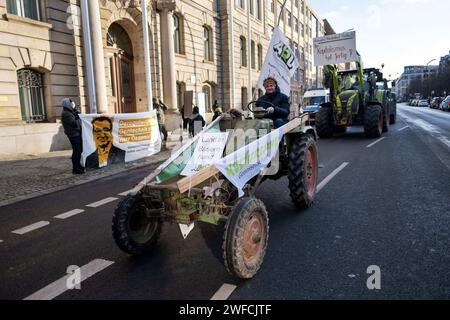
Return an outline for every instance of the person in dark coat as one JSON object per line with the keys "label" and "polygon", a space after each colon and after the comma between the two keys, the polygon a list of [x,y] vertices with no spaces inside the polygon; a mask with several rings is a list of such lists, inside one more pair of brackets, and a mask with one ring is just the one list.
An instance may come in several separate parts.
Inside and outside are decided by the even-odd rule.
{"label": "person in dark coat", "polygon": [[290,106],[289,97],[282,93],[281,92],[276,80],[270,77],[265,80],[263,84],[266,92],[263,96],[258,99],[256,105],[266,109],[267,113],[265,117],[273,120],[275,128],[278,128],[288,123],[288,117],[290,113]]}
{"label": "person in dark coat", "polygon": [[205,125],[206,123],[204,119],[200,113],[199,112],[199,108],[194,106],[192,116],[190,123],[189,129],[190,133],[190,136],[193,137],[199,132],[200,132]]}
{"label": "person in dark coat", "polygon": [[81,160],[82,148],[81,125],[81,120],[79,117],[79,112],[76,108],[75,103],[69,98],[63,98],[62,103],[63,111],[62,109],[61,119],[65,134],[67,135],[71,144],[73,151],[71,159],[72,160],[73,174],[82,174],[86,172],[80,161]]}

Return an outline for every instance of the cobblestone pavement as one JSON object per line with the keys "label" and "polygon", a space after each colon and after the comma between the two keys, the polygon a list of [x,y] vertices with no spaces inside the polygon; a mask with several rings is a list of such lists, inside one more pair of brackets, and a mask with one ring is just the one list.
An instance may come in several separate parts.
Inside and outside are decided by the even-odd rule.
{"label": "cobblestone pavement", "polygon": [[167,144],[168,149],[150,157],[132,162],[112,165],[105,168],[97,169],[88,169],[85,175],[72,175],[71,156],[71,151],[61,151],[38,155],[25,155],[13,157],[0,156],[0,206],[2,206],[23,200],[65,189],[71,186],[78,185],[123,172],[132,169],[142,167],[149,165],[155,165],[164,161],[170,156],[171,150],[176,148],[180,145],[174,141]]}

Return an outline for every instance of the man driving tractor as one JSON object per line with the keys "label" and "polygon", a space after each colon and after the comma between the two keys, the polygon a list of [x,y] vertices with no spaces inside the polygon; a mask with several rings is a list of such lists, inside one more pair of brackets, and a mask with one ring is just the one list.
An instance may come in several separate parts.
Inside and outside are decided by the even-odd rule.
{"label": "man driving tractor", "polygon": [[269,77],[264,81],[263,85],[266,91],[266,93],[258,99],[256,105],[265,109],[267,113],[265,117],[273,120],[274,126],[276,129],[288,123],[288,117],[290,113],[290,106],[289,97],[282,93],[281,92],[277,82],[273,77]]}

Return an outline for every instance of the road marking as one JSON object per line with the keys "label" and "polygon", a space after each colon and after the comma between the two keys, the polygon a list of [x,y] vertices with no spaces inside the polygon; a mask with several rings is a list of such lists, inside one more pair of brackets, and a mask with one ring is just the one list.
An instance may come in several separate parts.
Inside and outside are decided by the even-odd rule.
{"label": "road marking", "polygon": [[228,299],[233,292],[237,287],[237,286],[229,284],[223,284],[217,292],[212,296],[210,300],[223,301]]}
{"label": "road marking", "polygon": [[127,191],[123,192],[117,195],[122,196],[126,196],[134,190],[134,189],[134,188]]}
{"label": "road marking", "polygon": [[331,180],[349,164],[348,162],[345,162],[342,164],[329,175],[317,186],[317,190],[316,193],[317,193],[323,189]]}
{"label": "road marking", "polygon": [[367,148],[370,148],[377,144],[387,138],[384,137],[382,138],[381,138],[374,142],[368,145]]}
{"label": "road marking", "polygon": [[402,128],[397,131],[402,131],[410,127],[408,126],[406,126]]}
{"label": "road marking", "polygon": [[[69,274],[65,276],[47,286],[25,298],[24,300],[51,300],[65,292],[69,290],[67,285],[67,281],[73,274]],[[100,259],[96,259],[85,265],[80,268],[80,283],[89,278],[113,264],[114,262],[106,260]]]}
{"label": "road marking", "polygon": [[85,211],[81,209],[75,209],[70,211],[69,211],[59,215],[58,215],[53,218],[60,219],[66,219],[73,216],[83,212]]}
{"label": "road marking", "polygon": [[46,221],[41,221],[25,227],[12,231],[12,233],[22,235],[35,230],[41,228],[50,224],[50,222]]}
{"label": "road marking", "polygon": [[89,207],[96,208],[108,203],[112,202],[118,199],[118,198],[113,197],[109,197],[99,201],[92,203],[86,206]]}

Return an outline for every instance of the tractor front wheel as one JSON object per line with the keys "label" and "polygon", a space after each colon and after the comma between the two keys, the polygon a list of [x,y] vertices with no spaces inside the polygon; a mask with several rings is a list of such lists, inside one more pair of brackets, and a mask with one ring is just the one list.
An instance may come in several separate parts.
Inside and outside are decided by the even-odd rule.
{"label": "tractor front wheel", "polygon": [[162,227],[162,222],[159,218],[149,217],[147,213],[145,201],[140,194],[138,194],[133,196],[129,195],[120,202],[114,213],[113,217],[112,226],[113,236],[118,247],[125,252],[132,255],[140,255],[151,251],[156,245],[161,233]]}
{"label": "tractor front wheel", "polygon": [[303,209],[310,207],[313,203],[316,192],[318,175],[318,154],[315,140],[309,135],[302,135],[296,137],[291,146],[289,154],[289,158],[288,175],[290,195],[293,202],[298,208]]}
{"label": "tractor front wheel", "polygon": [[331,107],[325,107],[325,106],[320,108],[316,116],[316,127],[317,133],[320,138],[328,138],[332,137],[334,129],[333,116],[333,111]]}
{"label": "tractor front wheel", "polygon": [[364,131],[367,137],[372,138],[377,138],[381,137],[382,132],[383,128],[383,114],[381,106],[377,105],[368,105],[365,111],[364,126]]}
{"label": "tractor front wheel", "polygon": [[262,201],[254,198],[247,197],[240,200],[234,208],[228,218],[225,228],[223,244],[223,257],[225,266],[228,272],[233,276],[243,279],[249,279],[255,276],[262,264],[266,251],[268,240],[268,213]]}

